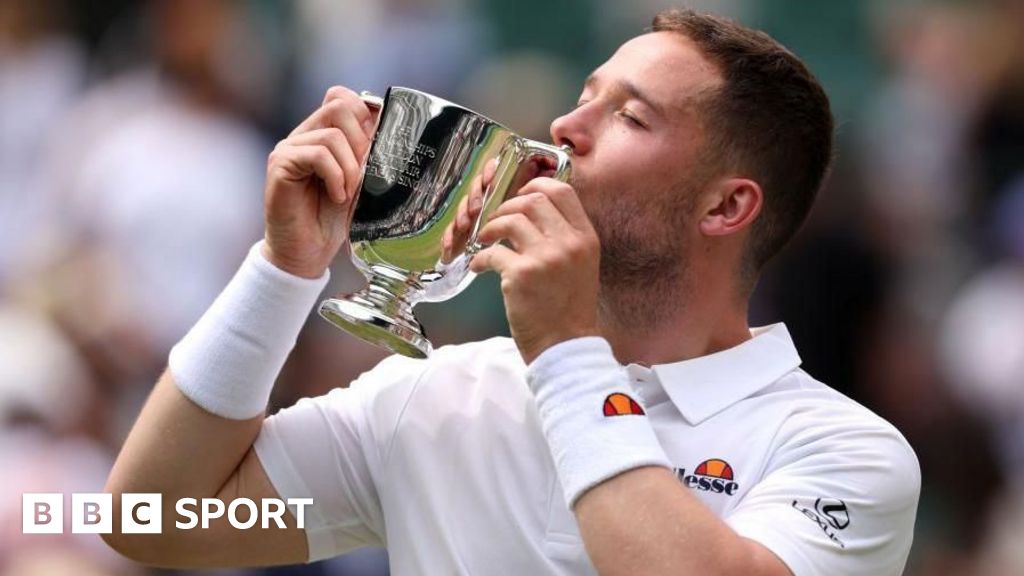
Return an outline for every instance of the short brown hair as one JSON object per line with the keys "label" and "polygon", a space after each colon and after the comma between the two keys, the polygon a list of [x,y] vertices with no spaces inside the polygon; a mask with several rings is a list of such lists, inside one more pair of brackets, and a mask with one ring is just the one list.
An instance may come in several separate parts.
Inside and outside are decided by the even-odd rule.
{"label": "short brown hair", "polygon": [[704,122],[708,128],[710,152],[724,168],[744,171],[762,186],[765,198],[761,213],[753,225],[743,270],[751,277],[793,237],[804,221],[825,178],[832,160],[833,120],[827,95],[817,79],[795,55],[765,33],[748,28],[726,18],[680,9],[669,9],[658,14],[652,21],[651,32],[671,31],[685,35],[718,70],[723,79],[722,85],[703,102]]}

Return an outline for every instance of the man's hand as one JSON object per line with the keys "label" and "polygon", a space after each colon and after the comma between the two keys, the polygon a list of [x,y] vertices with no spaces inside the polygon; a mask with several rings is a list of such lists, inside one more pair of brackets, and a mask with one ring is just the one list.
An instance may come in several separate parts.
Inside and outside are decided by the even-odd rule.
{"label": "man's hand", "polygon": [[[600,251],[598,238],[573,188],[568,184],[546,177],[532,179],[521,189],[516,197],[504,202],[477,236],[482,244],[494,244],[475,255],[470,266],[475,273],[491,269],[499,272],[511,333],[525,361],[530,363],[551,345],[577,337],[598,335],[597,308]],[[498,244],[502,240],[509,244]]]}
{"label": "man's hand", "polygon": [[320,277],[348,238],[349,227],[362,168],[375,128],[375,113],[352,91],[343,87],[333,87],[328,90],[322,105],[299,125],[287,138],[279,142],[268,158],[267,179],[265,194],[265,236],[264,255],[278,267],[299,276],[310,278]]}

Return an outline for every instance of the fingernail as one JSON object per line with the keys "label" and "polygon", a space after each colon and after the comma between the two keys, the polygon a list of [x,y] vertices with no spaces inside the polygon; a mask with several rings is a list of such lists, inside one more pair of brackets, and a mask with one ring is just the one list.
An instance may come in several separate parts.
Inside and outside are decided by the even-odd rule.
{"label": "fingernail", "polygon": [[470,210],[474,212],[478,212],[482,206],[482,197],[476,195],[472,195],[470,199]]}

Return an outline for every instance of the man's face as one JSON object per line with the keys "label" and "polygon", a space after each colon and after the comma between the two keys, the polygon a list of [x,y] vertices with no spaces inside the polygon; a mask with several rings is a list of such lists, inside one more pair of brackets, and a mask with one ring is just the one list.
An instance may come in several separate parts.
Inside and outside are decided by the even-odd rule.
{"label": "man's face", "polygon": [[602,243],[602,285],[645,283],[665,275],[676,277],[685,266],[685,250],[696,233],[694,209],[697,194],[708,178],[707,167],[698,162],[705,129],[699,122],[699,102],[722,81],[718,73],[689,40],[677,33],[659,32],[642,35],[627,42],[588,78],[576,109],[552,122],[551,131],[555,143],[571,143],[574,149],[572,181]]}

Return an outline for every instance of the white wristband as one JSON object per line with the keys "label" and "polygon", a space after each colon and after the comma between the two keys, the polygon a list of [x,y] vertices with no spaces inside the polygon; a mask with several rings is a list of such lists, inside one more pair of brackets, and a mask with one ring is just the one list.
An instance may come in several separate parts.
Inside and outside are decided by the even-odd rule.
{"label": "white wristband", "polygon": [[553,457],[567,503],[570,509],[585,492],[605,480],[629,470],[643,466],[669,466],[669,461],[658,441],[645,413],[630,386],[627,372],[614,358],[610,345],[603,338],[585,337],[560,343],[546,350],[528,366],[527,380],[534,393],[543,430]]}
{"label": "white wristband", "polygon": [[169,370],[182,393],[208,412],[230,419],[248,419],[262,413],[266,408],[273,384],[314,304],[329,279],[329,271],[317,279],[300,278],[277,268],[262,255],[262,241],[254,245],[238,271],[212,305],[188,333],[169,353]]}

